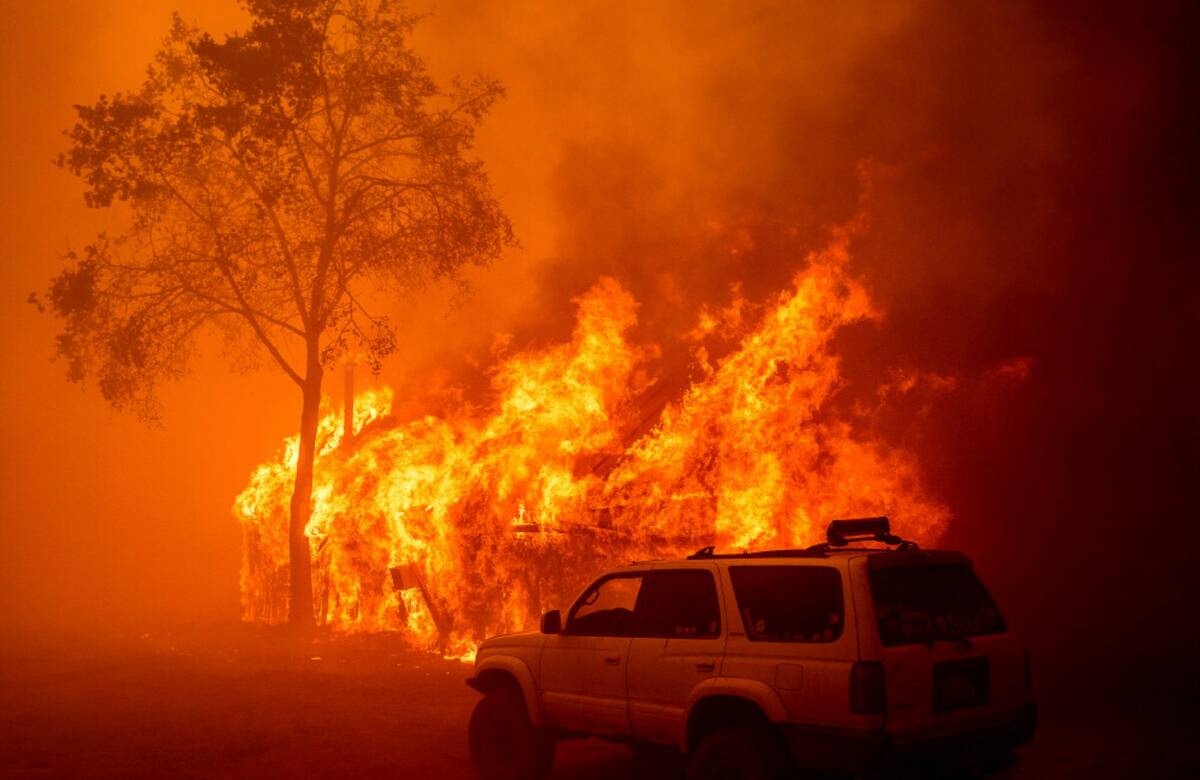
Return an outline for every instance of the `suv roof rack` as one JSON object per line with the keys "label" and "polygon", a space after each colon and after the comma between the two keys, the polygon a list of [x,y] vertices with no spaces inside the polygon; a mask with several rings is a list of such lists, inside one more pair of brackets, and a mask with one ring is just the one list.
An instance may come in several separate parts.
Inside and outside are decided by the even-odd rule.
{"label": "suv roof rack", "polygon": [[895,535],[890,533],[890,521],[886,515],[876,517],[834,520],[827,527],[827,543],[832,546],[844,546],[853,541],[874,541],[891,545],[897,545],[912,544]]}
{"label": "suv roof rack", "polygon": [[[825,557],[836,548],[846,548],[851,542],[864,541],[873,541],[893,546],[901,550],[917,549],[918,545],[891,533],[889,517],[884,516],[863,518],[841,519],[831,521],[827,528],[826,541],[806,548],[717,554],[714,546],[707,546],[688,556],[688,560],[724,558],[749,558],[782,557],[786,558]],[[865,550],[871,548],[848,548]]]}

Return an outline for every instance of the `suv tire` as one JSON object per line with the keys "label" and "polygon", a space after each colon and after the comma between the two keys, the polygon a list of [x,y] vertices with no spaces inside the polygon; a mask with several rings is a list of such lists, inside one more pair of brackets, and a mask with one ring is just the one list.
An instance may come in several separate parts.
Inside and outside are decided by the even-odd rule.
{"label": "suv tire", "polygon": [[653,778],[653,780],[683,780],[685,769],[683,757],[679,750],[672,746],[646,742],[636,742],[628,744],[633,757],[634,778]]}
{"label": "suv tire", "polygon": [[688,780],[774,780],[781,775],[784,765],[784,756],[778,744],[769,733],[760,728],[743,726],[715,730],[704,737],[689,758],[687,776]]}
{"label": "suv tire", "polygon": [[510,687],[500,687],[487,692],[475,707],[469,722],[468,737],[472,762],[480,777],[486,780],[543,780],[549,775],[554,759],[556,743],[550,735],[530,722],[524,701],[520,692]]}

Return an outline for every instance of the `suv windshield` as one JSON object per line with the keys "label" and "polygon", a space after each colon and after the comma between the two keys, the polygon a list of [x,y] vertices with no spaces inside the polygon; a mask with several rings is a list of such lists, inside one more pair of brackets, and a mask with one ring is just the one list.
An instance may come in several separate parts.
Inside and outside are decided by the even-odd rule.
{"label": "suv windshield", "polygon": [[886,646],[921,643],[1000,633],[1007,629],[994,601],[970,566],[958,564],[915,564],[871,568],[869,576],[881,641]]}

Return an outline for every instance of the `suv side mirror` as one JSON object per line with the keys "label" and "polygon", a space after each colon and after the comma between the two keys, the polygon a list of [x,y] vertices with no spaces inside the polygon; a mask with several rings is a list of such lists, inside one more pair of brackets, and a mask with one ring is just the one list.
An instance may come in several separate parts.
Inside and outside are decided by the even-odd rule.
{"label": "suv side mirror", "polygon": [[540,624],[541,633],[546,634],[559,634],[562,630],[562,622],[560,610],[552,610],[543,614]]}

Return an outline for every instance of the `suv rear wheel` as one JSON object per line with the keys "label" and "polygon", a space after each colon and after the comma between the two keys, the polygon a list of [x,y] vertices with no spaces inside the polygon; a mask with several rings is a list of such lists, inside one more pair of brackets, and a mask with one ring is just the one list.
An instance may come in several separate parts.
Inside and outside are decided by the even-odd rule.
{"label": "suv rear wheel", "polygon": [[685,767],[682,754],[673,746],[644,742],[630,743],[629,747],[634,759],[634,770],[633,777],[644,778],[652,778],[656,780],[683,780]]}
{"label": "suv rear wheel", "polygon": [[688,764],[687,780],[774,780],[781,775],[784,765],[784,756],[776,740],[762,729],[748,726],[718,729],[704,737],[690,757]]}
{"label": "suv rear wheel", "polygon": [[551,736],[531,723],[521,694],[511,687],[500,687],[487,692],[475,707],[470,720],[468,737],[471,758],[476,770],[484,780],[542,780],[548,776],[553,763],[556,745]]}

